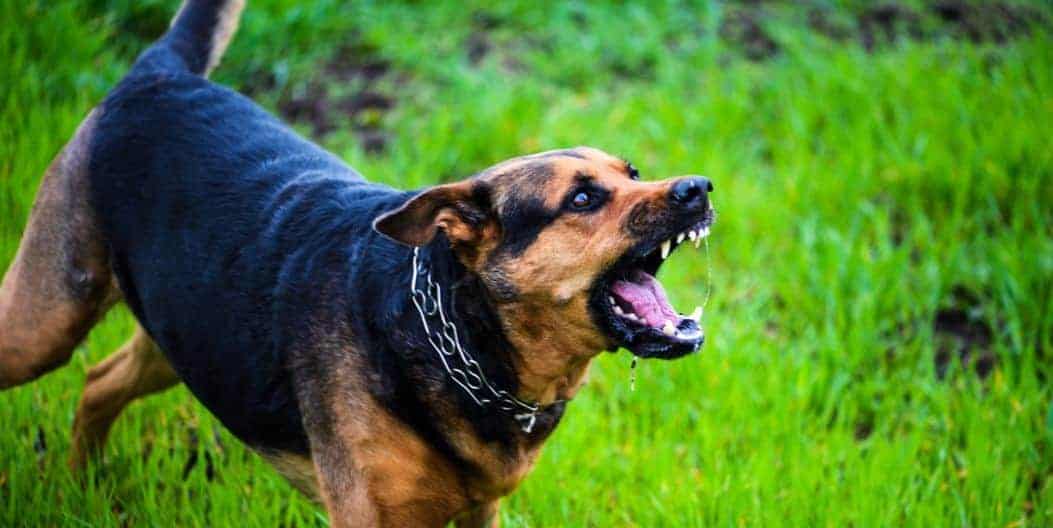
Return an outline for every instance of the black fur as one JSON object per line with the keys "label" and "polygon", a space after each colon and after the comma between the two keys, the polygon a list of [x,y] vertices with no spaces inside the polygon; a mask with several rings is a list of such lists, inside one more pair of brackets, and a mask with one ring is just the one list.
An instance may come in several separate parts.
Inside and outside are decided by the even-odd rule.
{"label": "black fur", "polygon": [[221,22],[222,11],[230,0],[187,0],[167,33],[140,56],[133,67],[133,71],[164,71],[169,72],[184,71],[200,75],[206,73],[209,58],[213,53],[213,36]]}
{"label": "black fur", "polygon": [[[502,231],[502,240],[497,252],[500,257],[515,257],[520,255],[534,242],[541,231],[552,223],[561,214],[560,210],[546,207],[544,197],[538,189],[544,189],[553,175],[553,170],[550,164],[544,161],[533,161],[515,170],[508,179],[514,182],[506,192],[510,195],[505,201],[500,212],[500,220]],[[539,155],[542,160],[550,154]]]}
{"label": "black fur", "polygon": [[[511,447],[518,442],[541,442],[562,416],[563,404],[554,404],[541,413],[533,435],[524,436],[511,416],[495,408],[480,408],[451,383],[426,338],[409,298],[411,250],[371,230],[373,219],[415,195],[367,182],[340,160],[295,134],[246,98],[184,71],[158,71],[153,61],[148,68],[133,71],[104,102],[91,149],[91,199],[106,233],[114,268],[128,304],[192,392],[239,438],[258,449],[309,452],[304,416],[324,422],[331,416],[323,407],[332,388],[321,384],[352,353],[363,353],[370,393],[438,450],[458,462],[463,460],[447,440],[440,417],[453,411],[468,419],[482,439]],[[442,235],[421,252],[451,300],[449,313],[457,313],[463,341],[495,385],[514,392],[517,380],[504,354],[509,350],[482,284],[456,261]],[[524,229],[536,215],[529,205],[505,229]],[[490,192],[481,186],[476,198],[489,200]],[[314,423],[323,430],[332,423]]]}
{"label": "black fur", "polygon": [[561,213],[561,209],[548,209],[540,197],[528,196],[523,196],[506,203],[505,209],[501,215],[501,219],[503,238],[497,253],[502,256],[513,257],[521,255],[537,238],[541,231],[555,221]]}
{"label": "black fur", "polygon": [[[384,300],[375,319],[362,321],[355,334],[373,336],[366,347],[374,374],[371,391],[387,404],[388,408],[434,445],[450,450],[440,431],[435,429],[436,417],[442,408],[452,407],[468,418],[482,440],[512,447],[521,438],[519,426],[510,415],[493,407],[481,407],[450,380],[437,355],[428,343],[417,311],[409,297],[412,265],[411,257],[408,253],[394,262],[394,266],[363,266],[361,279],[355,287],[367,289],[369,295]],[[457,326],[461,342],[479,363],[484,374],[494,386],[514,393],[517,388],[516,374],[510,370],[508,353],[512,348],[505,338],[489,300],[489,294],[476,276],[468,272],[454,257],[444,236],[440,233],[433,242],[421,250],[421,262],[431,270],[434,281],[443,288],[444,312]],[[545,409],[538,418],[538,423],[530,437],[531,442],[539,441],[547,436],[562,414],[563,404],[557,404]]]}

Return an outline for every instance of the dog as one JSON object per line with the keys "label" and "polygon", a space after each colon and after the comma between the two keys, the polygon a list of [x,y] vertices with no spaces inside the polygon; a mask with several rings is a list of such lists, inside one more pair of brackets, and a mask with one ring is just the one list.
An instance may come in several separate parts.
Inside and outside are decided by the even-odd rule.
{"label": "dog", "polygon": [[499,500],[523,481],[598,353],[626,348],[638,357],[677,358],[699,350],[705,338],[696,313],[684,316],[672,308],[655,274],[672,250],[708,235],[713,219],[710,181],[693,175],[645,183],[629,162],[590,147],[555,150],[506,160],[459,182],[407,192],[368,182],[337,158],[301,137],[245,97],[206,80],[234,34],[243,0],[185,0],[167,33],[139,56],[127,76],[91,111],[45,173],[18,251],[0,286],[0,389],[26,383],[69,361],[72,351],[107,310],[123,300],[139,323],[129,342],[90,371],[75,415],[70,464],[79,468],[103,445],[110,426],[128,402],[182,382],[234,435],[274,465],[296,488],[324,505],[334,526],[497,526]]}

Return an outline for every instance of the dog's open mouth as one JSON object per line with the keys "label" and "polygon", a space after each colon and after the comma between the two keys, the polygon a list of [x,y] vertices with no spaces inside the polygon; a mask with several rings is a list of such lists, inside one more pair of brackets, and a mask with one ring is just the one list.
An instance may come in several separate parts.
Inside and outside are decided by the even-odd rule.
{"label": "dog's open mouth", "polygon": [[641,242],[631,249],[599,280],[594,288],[592,299],[593,308],[601,325],[617,343],[639,357],[676,358],[698,350],[704,342],[704,334],[699,322],[701,311],[700,306],[686,314],[679,313],[669,301],[663,286],[656,276],[660,266],[670,254],[683,244],[693,244],[697,247],[708,235],[712,219],[710,214],[703,220],[667,238]]}

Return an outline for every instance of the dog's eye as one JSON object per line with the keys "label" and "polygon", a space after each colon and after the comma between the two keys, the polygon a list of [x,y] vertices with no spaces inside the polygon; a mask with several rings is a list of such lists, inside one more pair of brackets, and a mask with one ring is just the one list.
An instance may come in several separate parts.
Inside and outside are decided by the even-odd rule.
{"label": "dog's eye", "polygon": [[578,212],[589,212],[597,210],[603,206],[609,195],[609,191],[602,188],[590,185],[582,185],[569,193],[565,199],[563,207],[567,210]]}
{"label": "dog's eye", "polygon": [[627,167],[630,179],[635,180],[639,180],[640,178],[639,172],[636,167],[632,164],[628,162]]}

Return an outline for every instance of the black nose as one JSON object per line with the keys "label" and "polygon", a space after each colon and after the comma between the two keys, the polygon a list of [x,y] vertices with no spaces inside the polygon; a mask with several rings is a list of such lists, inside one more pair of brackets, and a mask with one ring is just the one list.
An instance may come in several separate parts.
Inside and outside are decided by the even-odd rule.
{"label": "black nose", "polygon": [[713,185],[707,178],[701,177],[685,177],[674,183],[670,192],[670,200],[675,204],[684,207],[697,207],[706,204],[706,194],[713,191]]}

